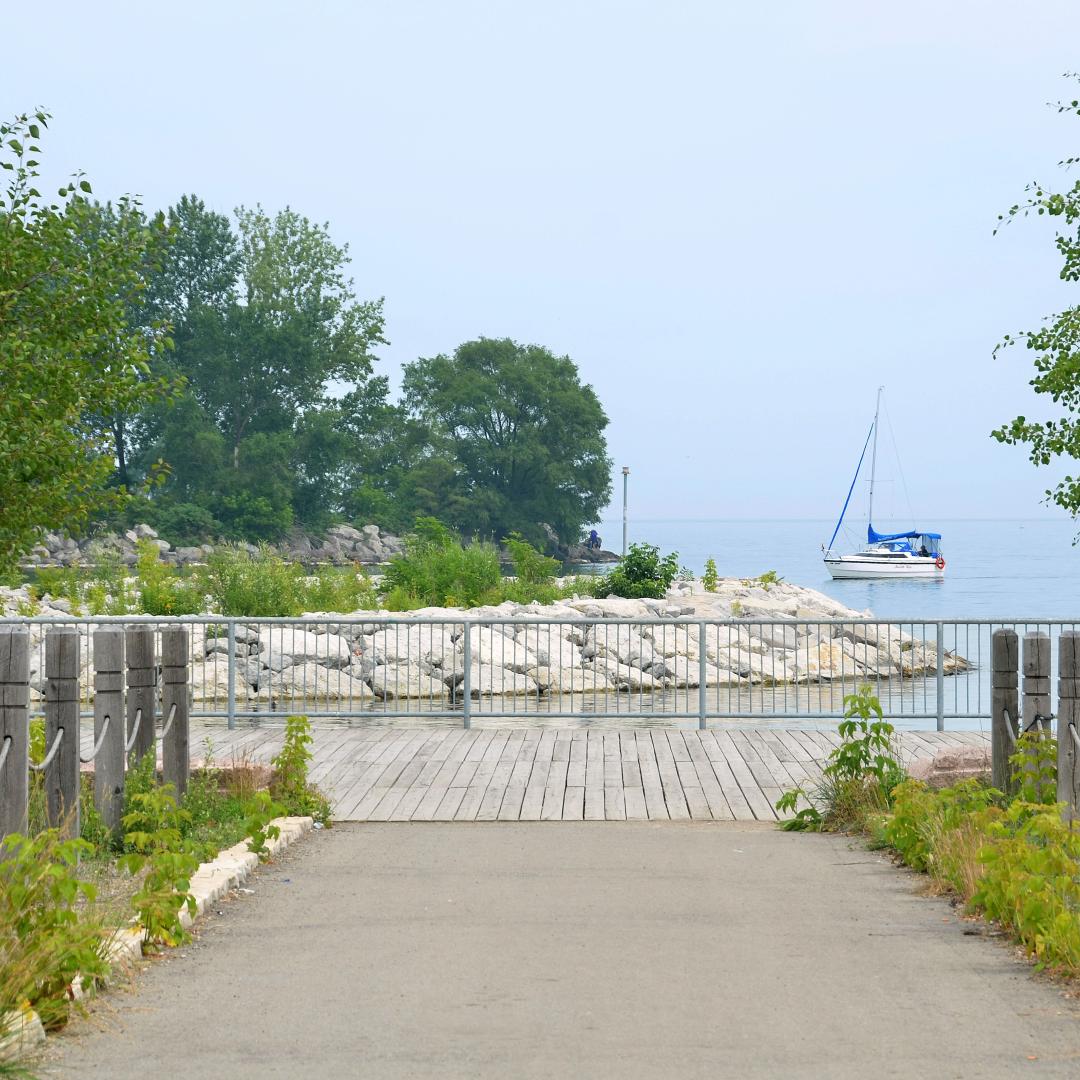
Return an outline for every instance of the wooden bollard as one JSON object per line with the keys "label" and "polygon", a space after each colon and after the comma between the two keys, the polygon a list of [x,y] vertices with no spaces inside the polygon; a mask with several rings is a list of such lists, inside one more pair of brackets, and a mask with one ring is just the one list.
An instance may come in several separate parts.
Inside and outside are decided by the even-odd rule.
{"label": "wooden bollard", "polygon": [[1041,727],[1048,734],[1047,728],[1039,723],[1038,717],[1047,718],[1051,714],[1050,693],[1050,676],[1051,644],[1048,635],[1040,631],[1025,633],[1023,641],[1023,725],[1022,730],[1025,734],[1038,733]]}
{"label": "wooden bollard", "polygon": [[[155,649],[155,633],[152,627],[133,627],[126,630],[127,694],[127,737],[130,741],[134,730],[134,741],[130,751],[137,762],[148,752],[156,755],[155,712],[157,689],[157,671]],[[140,716],[138,730],[134,726]]]}
{"label": "wooden bollard", "polygon": [[119,830],[123,808],[125,761],[124,690],[124,632],[119,629],[98,629],[93,633],[95,678],[94,719],[95,746],[101,743],[94,760],[94,796],[95,806],[107,826],[113,830]]}
{"label": "wooden bollard", "polygon": [[1080,633],[1074,630],[1062,631],[1059,640],[1059,694],[1057,736],[1058,741],[1057,778],[1057,800],[1064,804],[1063,815],[1067,822],[1080,818],[1080,753],[1074,736],[1080,735]]}
{"label": "wooden bollard", "polygon": [[[1022,658],[1023,671],[1022,734],[1039,737],[1052,735],[1052,727],[1049,718],[1051,713],[1050,678],[1051,644],[1048,635],[1040,631],[1026,632],[1023,639]],[[1024,764],[1025,775],[1034,775],[1038,767],[1029,752]],[[1038,777],[1034,777],[1035,787],[1041,790],[1042,782]]]}
{"label": "wooden bollard", "polygon": [[1016,631],[1002,628],[992,634],[991,740],[992,768],[992,785],[1002,792],[1010,792],[1014,786],[1012,765],[1010,760],[1019,730],[1018,683],[1019,651]]}
{"label": "wooden bollard", "polygon": [[55,752],[44,769],[47,819],[51,827],[60,827],[64,836],[78,837],[80,832],[79,808],[80,762],[80,696],[79,691],[80,635],[74,627],[55,627],[48,630],[45,637],[45,746],[47,758],[59,736]]}
{"label": "wooden bollard", "polygon": [[162,713],[165,726],[163,738],[163,777],[165,782],[173,785],[178,800],[185,794],[189,777],[189,631],[183,627],[169,627],[162,630]]}
{"label": "wooden bollard", "polygon": [[0,755],[6,755],[0,774],[0,839],[11,833],[25,834],[27,830],[29,747],[28,743],[29,721],[29,633],[26,628],[0,628]]}

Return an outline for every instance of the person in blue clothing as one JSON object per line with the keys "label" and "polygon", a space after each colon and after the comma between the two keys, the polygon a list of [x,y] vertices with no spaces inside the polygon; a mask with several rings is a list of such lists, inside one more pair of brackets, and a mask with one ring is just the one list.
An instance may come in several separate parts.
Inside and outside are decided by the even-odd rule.
{"label": "person in blue clothing", "polygon": [[587,541],[587,547],[593,550],[599,550],[602,545],[602,541],[596,530],[591,529]]}

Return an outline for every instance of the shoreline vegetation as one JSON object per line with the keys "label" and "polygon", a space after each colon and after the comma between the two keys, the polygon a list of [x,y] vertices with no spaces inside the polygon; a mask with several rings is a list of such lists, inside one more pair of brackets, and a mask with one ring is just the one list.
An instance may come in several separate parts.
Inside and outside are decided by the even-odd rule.
{"label": "shoreline vegetation", "polygon": [[[455,701],[462,685],[464,647],[462,618],[482,621],[472,638],[473,696],[559,696],[678,691],[700,686],[702,667],[700,633],[677,619],[705,619],[705,686],[745,689],[872,679],[911,679],[936,671],[937,645],[887,623],[838,625],[830,621],[865,617],[814,590],[787,583],[770,570],[753,579],[720,578],[713,565],[700,580],[679,570],[677,556],[634,544],[627,558],[606,575],[559,576],[559,561],[543,556],[519,536],[506,540],[515,576],[503,577],[497,548],[484,542],[462,543],[439,521],[423,520],[377,578],[359,567],[324,567],[311,574],[269,549],[219,548],[203,566],[180,568],[164,565],[152,540],[140,540],[136,568],[37,570],[37,585],[0,589],[3,616],[76,619],[86,615],[220,616],[241,621],[237,637],[236,707],[300,711],[310,702]],[[221,702],[228,696],[228,640],[220,623],[192,624],[192,694],[194,702]],[[941,665],[948,676],[969,670],[966,659],[946,651]],[[83,662],[88,674],[92,660],[92,635],[84,622]],[[545,626],[511,622],[521,616],[549,621]],[[592,619],[640,622],[636,625],[589,624]],[[259,625],[266,618],[294,619],[294,624]],[[416,626],[379,622],[391,618],[419,620]],[[33,647],[40,654],[43,634],[35,625]],[[40,676],[34,676],[33,694],[40,696]]]}
{"label": "shoreline vegetation", "polygon": [[1057,740],[1034,733],[1020,735],[1010,759],[1007,791],[992,787],[985,755],[977,775],[943,786],[911,777],[905,769],[895,728],[883,719],[881,705],[868,685],[845,698],[845,720],[839,725],[840,745],[832,751],[817,785],[787,791],[776,804],[777,809],[794,814],[778,826],[788,831],[832,831],[861,835],[872,848],[887,850],[897,862],[928,876],[933,890],[950,896],[966,913],[991,921],[1020,946],[1038,970],[1075,980],[1080,976],[1080,883],[1076,872],[1080,857],[1080,836],[1065,804],[1057,802]]}
{"label": "shoreline vegetation", "polygon": [[[125,777],[123,812],[116,829],[109,829],[95,808],[92,773],[82,773],[79,800],[80,836],[70,836],[70,818],[59,824],[48,821],[44,774],[31,772],[26,832],[7,835],[0,844],[0,1076],[33,1076],[21,1060],[48,1034],[66,1026],[74,1014],[85,1010],[84,997],[113,983],[116,971],[125,972],[133,948],[148,956],[188,941],[196,910],[197,876],[220,854],[243,849],[264,862],[271,852],[268,846],[294,818],[310,818],[320,827],[330,826],[331,807],[325,796],[308,779],[313,734],[306,716],[288,717],[282,749],[267,766],[242,756],[220,765],[209,754],[191,774],[186,791],[179,796],[171,784],[163,784],[152,754],[131,761]],[[31,724],[31,761],[39,764],[46,754],[43,721]]]}

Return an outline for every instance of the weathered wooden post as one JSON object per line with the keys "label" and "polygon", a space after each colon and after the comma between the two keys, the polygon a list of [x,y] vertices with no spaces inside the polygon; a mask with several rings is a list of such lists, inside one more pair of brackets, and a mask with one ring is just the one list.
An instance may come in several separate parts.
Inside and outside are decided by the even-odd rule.
{"label": "weathered wooden post", "polygon": [[123,808],[125,771],[124,682],[124,635],[121,629],[98,629],[93,633],[95,680],[94,715],[95,744],[97,751],[94,761],[94,799],[96,808],[109,828],[119,830]]}
{"label": "weathered wooden post", "polygon": [[1051,712],[1050,695],[1050,678],[1051,644],[1048,635],[1040,631],[1024,633],[1023,645],[1023,734],[1044,732],[1049,734],[1048,721]]}
{"label": "weathered wooden post", "polygon": [[[1022,654],[1023,674],[1023,713],[1022,734],[1032,736],[1039,740],[1052,735],[1050,685],[1050,674],[1051,644],[1048,635],[1040,631],[1024,633]],[[1042,798],[1044,779],[1041,773],[1043,758],[1030,749],[1024,759],[1023,772]]]}
{"label": "weathered wooden post", "polygon": [[79,808],[80,760],[80,705],[79,682],[80,636],[76,627],[50,627],[45,636],[45,735],[46,755],[44,769],[47,819],[51,827],[60,827],[65,836],[78,837],[80,832]]}
{"label": "weathered wooden post", "polygon": [[128,628],[126,632],[127,690],[127,748],[138,762],[147,751],[156,755],[155,736],[155,713],[157,686],[157,677],[154,628],[141,626]]}
{"label": "weathered wooden post", "polygon": [[1014,786],[1010,757],[1013,753],[1019,729],[1018,680],[1019,657],[1018,636],[1014,630],[1002,628],[992,634],[992,680],[991,725],[992,785],[1002,792],[1010,792]]}
{"label": "weathered wooden post", "polygon": [[1080,696],[1080,633],[1074,630],[1066,630],[1061,633],[1059,640],[1059,693],[1057,734],[1058,742],[1057,777],[1057,800],[1065,805],[1063,815],[1068,822],[1080,818]]}
{"label": "weathered wooden post", "polygon": [[29,674],[29,631],[21,627],[0,628],[0,839],[11,833],[25,834],[27,827],[28,790]]}
{"label": "weathered wooden post", "polygon": [[173,783],[178,801],[184,795],[188,782],[190,766],[189,753],[189,634],[187,627],[167,627],[162,630],[162,711],[165,723],[162,736],[163,746],[163,776],[165,783]]}

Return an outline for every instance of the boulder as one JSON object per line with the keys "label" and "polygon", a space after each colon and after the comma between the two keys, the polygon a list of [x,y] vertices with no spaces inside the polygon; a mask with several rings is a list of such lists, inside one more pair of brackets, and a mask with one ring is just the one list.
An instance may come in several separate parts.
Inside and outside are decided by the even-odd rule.
{"label": "boulder", "polygon": [[393,663],[380,665],[374,668],[368,681],[375,696],[383,700],[407,699],[422,700],[441,699],[446,693],[446,686],[441,678],[425,673],[417,665]]}
{"label": "boulder", "polygon": [[[471,668],[471,698],[495,696],[538,694],[539,690],[538,683],[529,676],[500,667],[495,667],[488,664],[478,664]],[[459,677],[455,674],[447,677],[447,683],[455,688],[460,694],[463,675]]]}
{"label": "boulder", "polygon": [[309,661],[288,667],[275,674],[271,672],[261,688],[267,689],[272,700],[281,703],[292,702],[295,706],[307,702],[333,701],[357,703],[373,699],[373,692],[366,682],[341,669],[327,667]]}
{"label": "boulder", "polygon": [[989,744],[983,746],[963,745],[944,748],[927,757],[917,758],[910,763],[907,770],[909,777],[922,781],[932,788],[948,787],[962,780],[974,778],[989,781],[991,772],[991,753]]}
{"label": "boulder", "polygon": [[603,672],[593,667],[569,666],[553,667],[540,666],[531,674],[543,693],[567,695],[589,695],[614,691],[617,687]]}
{"label": "boulder", "polygon": [[353,650],[349,641],[341,636],[327,633],[317,634],[295,627],[279,625],[272,625],[265,628],[259,639],[263,662],[273,670],[281,670],[295,663],[310,661],[329,667],[340,668],[348,667],[353,658]]}

